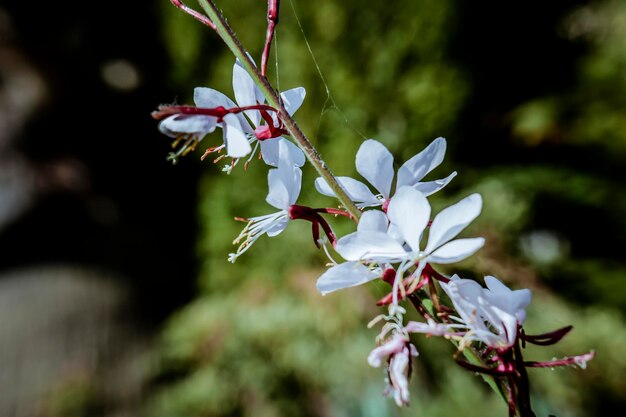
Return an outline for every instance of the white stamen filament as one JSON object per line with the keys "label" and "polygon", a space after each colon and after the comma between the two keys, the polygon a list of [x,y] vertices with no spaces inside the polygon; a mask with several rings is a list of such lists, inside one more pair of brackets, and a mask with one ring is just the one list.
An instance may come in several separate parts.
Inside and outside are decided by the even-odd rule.
{"label": "white stamen filament", "polygon": [[229,254],[228,261],[234,263],[237,258],[248,250],[258,238],[269,231],[279,222],[285,218],[289,218],[288,212],[285,210],[281,210],[281,211],[267,215],[250,218],[248,223],[233,242],[233,244],[240,244],[237,249],[236,253]]}

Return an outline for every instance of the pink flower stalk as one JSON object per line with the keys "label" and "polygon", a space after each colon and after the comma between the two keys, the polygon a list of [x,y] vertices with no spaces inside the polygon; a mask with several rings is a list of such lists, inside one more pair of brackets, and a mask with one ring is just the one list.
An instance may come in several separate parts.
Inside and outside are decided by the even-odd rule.
{"label": "pink flower stalk", "polygon": [[524,362],[525,367],[546,368],[551,368],[565,366],[577,366],[582,369],[586,369],[587,363],[595,357],[595,351],[590,351],[590,352],[580,355],[550,361],[534,362],[535,361]]}

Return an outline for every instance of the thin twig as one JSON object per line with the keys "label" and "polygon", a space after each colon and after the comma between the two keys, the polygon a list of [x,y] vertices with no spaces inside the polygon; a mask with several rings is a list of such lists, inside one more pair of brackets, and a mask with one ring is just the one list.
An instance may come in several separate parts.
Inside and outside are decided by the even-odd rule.
{"label": "thin twig", "polygon": [[202,14],[192,9],[185,5],[182,1],[178,0],[170,0],[171,3],[176,7],[195,18],[197,20],[214,30],[218,30],[212,21]]}

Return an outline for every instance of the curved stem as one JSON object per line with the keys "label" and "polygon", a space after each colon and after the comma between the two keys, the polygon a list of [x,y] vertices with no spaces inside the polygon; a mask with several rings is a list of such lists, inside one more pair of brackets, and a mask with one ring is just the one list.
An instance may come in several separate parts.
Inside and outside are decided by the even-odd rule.
{"label": "curved stem", "polygon": [[267,29],[265,46],[262,55],[261,69],[261,73],[265,78],[267,75],[267,67],[271,45],[272,41],[274,37],[276,25],[277,25],[279,20],[279,16],[280,0],[268,0],[268,5],[267,20],[268,24]]}
{"label": "curved stem", "polygon": [[248,55],[232,29],[225,20],[221,13],[211,0],[198,0],[200,5],[215,26],[217,33],[222,39],[252,78],[266,98],[269,105],[277,109],[279,117],[287,130],[296,143],[303,151],[320,176],[324,178],[341,203],[352,216],[359,218],[361,213],[335,178],[311,143],[301,130],[295,121],[286,110],[278,94],[269,83],[267,78],[263,76]]}

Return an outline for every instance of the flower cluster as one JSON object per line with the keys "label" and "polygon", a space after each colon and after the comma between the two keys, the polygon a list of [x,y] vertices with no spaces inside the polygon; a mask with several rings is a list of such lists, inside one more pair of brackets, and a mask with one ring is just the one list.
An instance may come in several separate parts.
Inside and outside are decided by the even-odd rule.
{"label": "flower cluster", "polygon": [[[453,172],[443,179],[422,181],[428,174],[443,162],[447,140],[438,138],[394,171],[393,155],[382,143],[372,139],[364,141],[356,154],[356,170],[376,191],[363,182],[349,177],[337,177],[337,182],[362,212],[355,231],[338,239],[323,214],[351,216],[348,212],[335,208],[314,208],[297,204],[302,186],[302,167],[305,162],[303,152],[286,138],[277,110],[264,105],[265,99],[238,61],[232,71],[236,103],[220,92],[207,88],[195,88],[195,106],[162,106],[154,117],[162,119],[158,128],[167,135],[186,141],[173,159],[189,151],[207,134],[221,127],[224,144],[208,149],[204,155],[225,150],[232,161],[225,170],[229,173],[239,159],[259,149],[263,161],[269,166],[267,203],[279,211],[242,220],[248,223],[234,241],[238,248],[228,256],[233,263],[262,236],[274,237],[280,234],[293,219],[311,221],[314,244],[325,249],[331,266],[317,281],[317,287],[322,295],[379,279],[391,285],[391,292],[377,303],[388,306],[388,313],[377,317],[374,322],[384,320],[385,324],[377,339],[379,343],[367,359],[371,366],[380,367],[385,359],[387,387],[385,394],[392,397],[398,406],[408,405],[412,359],[419,354],[409,336],[413,333],[444,337],[455,342],[458,352],[468,349],[481,358],[481,366],[456,358],[459,364],[473,371],[505,378],[508,382],[511,408],[529,406],[527,378],[518,368],[572,365],[584,366],[594,353],[548,362],[523,362],[519,343],[552,344],[561,339],[571,328],[564,328],[544,335],[528,336],[522,329],[531,295],[528,289],[512,291],[493,276],[485,277],[486,289],[475,281],[454,276],[449,278],[436,271],[435,265],[453,264],[471,256],[485,244],[482,237],[457,238],[481,212],[483,198],[478,194],[469,195],[433,216],[428,197],[445,187],[458,173]],[[290,115],[299,108],[304,98],[304,89],[295,88],[280,95]],[[404,323],[405,308],[401,304],[406,298],[417,307],[426,321]],[[326,180],[320,177],[313,182],[317,191],[326,196],[335,197],[335,193]],[[448,307],[437,297],[436,284],[442,288],[451,303]],[[337,263],[331,255],[327,243],[346,261]],[[430,296],[434,310],[428,311],[421,301]],[[327,238],[321,238],[321,228]]]}
{"label": "flower cluster", "polygon": [[[151,115],[159,121],[160,132],[174,138],[174,152],[168,157],[173,161],[195,149],[207,134],[222,128],[223,142],[206,150],[202,159],[211,154],[221,154],[214,163],[226,157],[232,158],[223,170],[230,173],[241,158],[247,157],[244,168],[257,152],[269,167],[267,203],[279,211],[242,220],[248,223],[233,242],[237,247],[228,260],[235,263],[262,236],[274,237],[280,234],[293,219],[311,222],[314,245],[325,250],[331,266],[317,279],[317,287],[322,295],[377,280],[390,284],[390,292],[376,303],[387,308],[387,312],[376,317],[369,325],[384,322],[377,343],[367,359],[372,368],[385,365],[388,395],[401,407],[410,404],[409,384],[413,358],[419,356],[416,345],[411,339],[412,334],[449,338],[456,347],[454,358],[459,365],[494,378],[507,397],[510,415],[532,415],[526,367],[586,366],[593,353],[544,362],[525,361],[521,352],[526,343],[545,345],[556,343],[571,330],[571,326],[540,335],[527,335],[523,328],[531,295],[528,289],[512,291],[494,276],[485,277],[486,288],[474,280],[446,276],[436,270],[437,265],[450,265],[470,257],[485,244],[484,237],[458,237],[482,211],[482,197],[472,193],[433,216],[428,197],[444,188],[458,174],[454,172],[443,178],[424,181],[427,175],[442,163],[446,150],[446,139],[438,138],[395,170],[393,154],[382,144],[372,138],[364,141],[356,155],[356,170],[368,183],[345,176],[333,177],[309,145],[291,118],[305,99],[305,88],[297,87],[281,93],[264,96],[259,85],[267,89],[266,67],[274,29],[278,21],[278,2],[270,0],[268,4],[268,29],[260,73],[243,50],[236,61],[233,68],[234,101],[219,91],[203,87],[194,90],[194,106],[164,105]],[[323,177],[315,179],[314,186],[320,194],[340,199],[340,207],[314,208],[297,203],[302,187],[302,168],[306,159],[301,149],[307,149],[307,155]],[[226,24],[210,1],[206,3],[207,17],[190,9],[178,0],[172,3],[214,30]],[[323,214],[346,216],[357,222],[356,231],[338,238]],[[406,304],[415,308],[424,320],[405,323]],[[342,257],[342,262],[335,262],[332,252]],[[290,139],[297,139],[298,147]]]}

